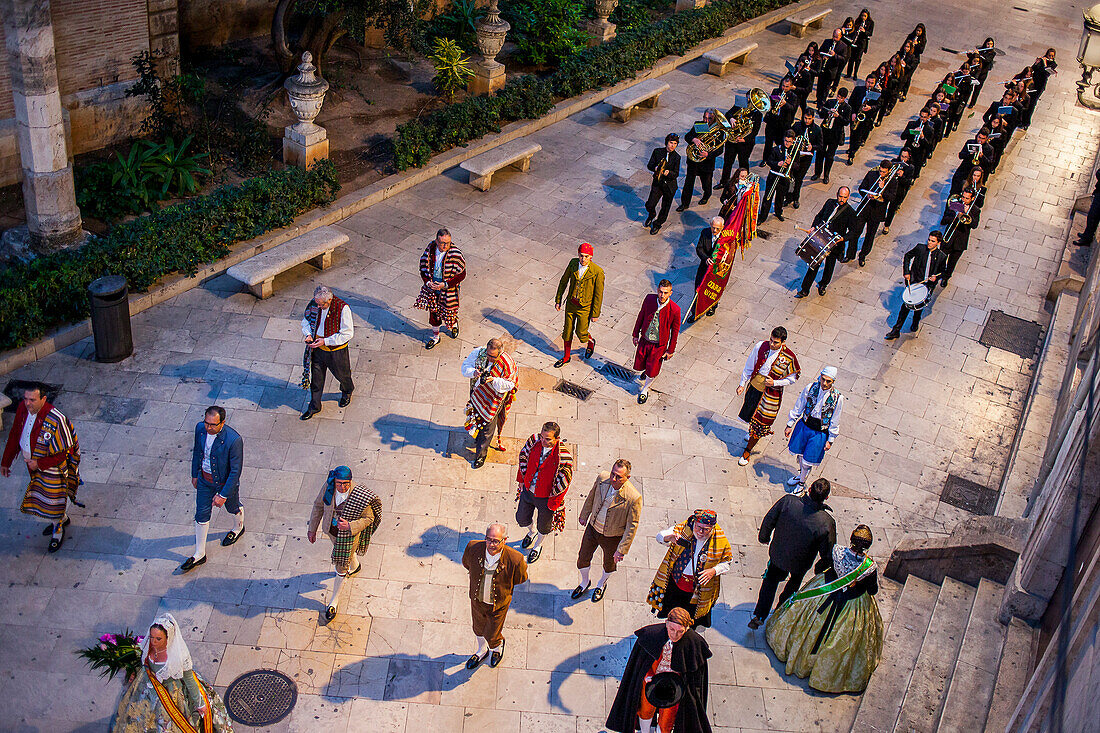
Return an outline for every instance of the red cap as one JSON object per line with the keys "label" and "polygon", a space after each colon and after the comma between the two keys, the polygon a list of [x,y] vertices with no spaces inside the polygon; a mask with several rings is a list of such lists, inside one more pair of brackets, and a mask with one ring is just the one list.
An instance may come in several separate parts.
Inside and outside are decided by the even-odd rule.
{"label": "red cap", "polygon": [[579,254],[586,254],[591,256],[594,255],[594,247],[589,243],[585,242],[580,245],[578,250]]}

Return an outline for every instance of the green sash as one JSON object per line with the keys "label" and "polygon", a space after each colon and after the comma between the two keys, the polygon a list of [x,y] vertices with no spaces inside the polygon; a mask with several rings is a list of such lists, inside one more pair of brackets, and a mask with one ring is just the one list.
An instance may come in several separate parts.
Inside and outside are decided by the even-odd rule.
{"label": "green sash", "polygon": [[784,608],[788,607],[796,601],[827,596],[846,587],[855,582],[866,572],[873,567],[873,560],[869,557],[865,557],[855,569],[831,582],[811,589],[801,590],[796,593],[785,602]]}

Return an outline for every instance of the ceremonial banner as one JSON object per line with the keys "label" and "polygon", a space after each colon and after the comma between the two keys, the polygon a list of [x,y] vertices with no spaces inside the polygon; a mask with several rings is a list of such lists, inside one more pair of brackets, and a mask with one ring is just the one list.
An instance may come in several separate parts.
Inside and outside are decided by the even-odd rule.
{"label": "ceremonial banner", "polygon": [[687,309],[689,321],[697,320],[720,299],[728,282],[735,255],[740,252],[743,260],[743,252],[755,236],[760,193],[759,176],[753,175],[749,180],[749,184],[740,195],[739,201],[726,220],[726,225],[719,236],[713,260],[696,293],[692,308]]}

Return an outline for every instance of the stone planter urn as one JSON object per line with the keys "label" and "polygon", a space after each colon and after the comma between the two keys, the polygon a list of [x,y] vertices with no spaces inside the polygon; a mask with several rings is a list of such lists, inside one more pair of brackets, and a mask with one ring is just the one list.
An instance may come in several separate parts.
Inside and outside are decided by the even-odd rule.
{"label": "stone planter urn", "polygon": [[498,0],[492,0],[485,16],[475,23],[476,43],[482,59],[473,63],[475,74],[470,80],[467,88],[471,94],[481,94],[494,92],[505,84],[505,66],[494,59],[503,46],[510,24],[499,17]]}
{"label": "stone planter urn", "polygon": [[326,130],[312,122],[319,115],[329,83],[317,75],[310,52],[303,52],[302,62],[298,67],[298,74],[287,79],[283,86],[287,92],[291,108],[298,120],[296,124],[285,127],[283,143],[284,163],[307,169],[315,160],[328,159],[329,147]]}
{"label": "stone planter urn", "polygon": [[616,35],[616,25],[609,22],[609,17],[618,4],[618,0],[595,0],[594,4],[597,18],[591,22],[588,29],[590,36],[589,45],[594,46],[613,39]]}

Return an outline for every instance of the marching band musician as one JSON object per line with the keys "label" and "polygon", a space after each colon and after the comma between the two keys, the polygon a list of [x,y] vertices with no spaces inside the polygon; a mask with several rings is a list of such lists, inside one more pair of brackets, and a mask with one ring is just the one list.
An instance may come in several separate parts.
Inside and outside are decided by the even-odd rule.
{"label": "marching band musician", "polygon": [[[835,198],[826,201],[814,219],[812,225],[815,229],[827,223],[828,231],[844,237],[824,259],[824,270],[818,288],[819,295],[824,295],[831,280],[836,262],[842,256],[845,243],[856,225],[857,221],[854,211],[848,203],[850,188],[841,185]],[[805,298],[818,274],[820,264],[809,267],[795,298]]]}
{"label": "marching band musician", "polygon": [[955,73],[948,73],[945,77],[936,92],[943,92],[944,100],[947,104],[946,115],[946,126],[949,131],[954,132],[958,127],[965,105],[955,81]]}
{"label": "marching band musician", "polygon": [[812,160],[821,148],[822,144],[821,128],[814,121],[814,112],[810,110],[804,110],[801,120],[795,123],[792,129],[797,137],[805,136],[807,144],[800,152],[792,168],[792,179],[787,201],[797,210],[800,205],[800,191]]}
{"label": "marching band musician", "polygon": [[735,162],[739,168],[746,169],[750,168],[750,157],[756,143],[756,139],[763,121],[763,113],[751,105],[746,98],[745,106],[736,105],[727,112],[727,117],[731,121],[740,116],[748,109],[747,115],[752,124],[751,131],[742,138],[729,137],[724,145],[723,166],[719,187],[725,187],[729,180],[730,172]]}
{"label": "marching band musician", "polygon": [[739,202],[741,197],[745,192],[750,182],[750,173],[748,168],[742,167],[735,172],[733,179],[727,181],[720,196],[722,205],[718,215],[724,219],[728,219]]}
{"label": "marching band musician", "polygon": [[899,91],[898,80],[889,62],[880,64],[876,72],[881,96],[875,114],[874,127],[879,127],[885,116],[889,114],[896,102]]}
{"label": "marching band musician", "polygon": [[840,88],[835,98],[826,103],[826,106],[819,111],[823,119],[821,126],[821,147],[817,149],[817,154],[815,158],[815,170],[811,180],[816,181],[824,174],[823,182],[827,185],[830,180],[830,173],[838,147],[843,143],[846,136],[846,128],[851,122],[852,111],[848,101],[849,91],[845,88]]}
{"label": "marching band musician", "polygon": [[975,105],[989,73],[992,69],[994,65],[995,53],[995,43],[993,37],[987,37],[980,49],[976,49],[973,53],[981,65],[980,69],[976,75],[977,83],[973,90],[968,108],[973,108]]}
{"label": "marching band musician", "polygon": [[984,170],[992,170],[994,152],[989,140],[990,131],[988,127],[982,127],[973,139],[967,142],[959,153],[959,158],[961,162],[953,176],[950,191],[951,196],[960,193],[973,167],[980,166]]}
{"label": "marching band musician", "polygon": [[937,88],[932,97],[930,105],[937,107],[938,111],[937,115],[941,122],[941,140],[949,136],[953,130],[950,118],[950,109],[951,103],[947,96],[945,91],[941,88]]}
{"label": "marching band musician", "polygon": [[800,104],[794,89],[794,83],[789,75],[780,82],[780,86],[774,90],[771,95],[772,107],[764,117],[765,139],[762,162],[758,165],[762,167],[767,165],[769,155],[774,147],[781,146],[785,135],[793,123],[795,114]]}
{"label": "marching band musician", "polygon": [[777,219],[783,222],[782,210],[789,186],[790,180],[784,172],[788,169],[791,164],[795,135],[793,130],[788,130],[784,136],[782,144],[773,148],[766,154],[764,162],[769,166],[769,172],[761,200],[758,218],[758,225],[767,220],[774,201],[774,212]]}
{"label": "marching band musician", "polygon": [[826,99],[834,88],[842,71],[848,63],[851,51],[848,45],[842,40],[843,32],[842,28],[837,28],[830,39],[826,40],[821,46],[820,51],[825,60],[822,69],[817,78],[817,105],[819,109],[823,107]]}
{"label": "marching band musician", "polygon": [[877,74],[873,72],[866,77],[866,84],[856,87],[852,96],[851,107],[853,111],[852,118],[852,127],[847,158],[847,166],[853,164],[855,154],[865,141],[873,126],[881,95]]}
{"label": "marching band musician", "polygon": [[[685,180],[681,193],[680,204],[675,211],[681,212],[689,208],[694,192],[694,185],[697,177],[701,180],[702,194],[699,204],[704,206],[709,200],[712,192],[713,176],[717,156],[721,153],[721,147],[707,153],[705,159],[697,163],[689,155],[686,169]],[[701,121],[696,123],[684,136],[685,145],[689,151],[692,145],[701,150],[705,150],[700,139],[701,133],[697,132],[696,126],[701,125],[709,128],[716,120],[713,109],[707,109],[703,114]]]}
{"label": "marching band musician", "polygon": [[[721,216],[717,216],[711,219],[709,228],[703,230],[700,234],[696,248],[697,255],[700,260],[695,277],[694,284],[695,292],[699,289],[713,260],[718,247],[718,240],[725,225],[725,219]],[[716,303],[706,311],[706,315],[711,316],[715,313],[717,305]],[[694,321],[693,316],[689,315],[689,323]]]}
{"label": "marching band musician", "polygon": [[955,72],[955,83],[957,87],[957,91],[955,95],[955,100],[959,109],[959,120],[961,121],[962,110],[965,110],[973,88],[977,83],[976,77],[971,74],[971,66],[968,61],[964,61],[957,72]]}
{"label": "marching band musician", "polygon": [[931,147],[929,151],[929,158],[945,135],[945,129],[944,118],[941,114],[941,108],[936,104],[930,102],[925,106],[929,111],[929,122],[932,127],[932,134],[930,139]]}
{"label": "marching band musician", "polygon": [[923,168],[931,154],[933,146],[931,140],[933,128],[930,122],[930,109],[926,107],[920,110],[917,119],[911,120],[906,126],[901,135],[903,143],[903,149],[909,150],[913,165],[919,170]]}
{"label": "marching band musician", "polygon": [[959,260],[968,247],[970,232],[979,225],[981,208],[977,204],[974,191],[968,188],[961,195],[961,212],[953,208],[950,199],[944,210],[939,224],[945,227],[943,245],[947,255],[942,277],[939,283],[941,287],[947,287],[950,279]]}
{"label": "marching band musician", "polygon": [[811,56],[809,50],[797,59],[791,74],[795,92],[798,97],[800,111],[796,114],[804,114],[808,108],[808,101],[816,76],[812,69],[823,65],[824,60],[816,49],[816,44],[810,43],[814,50]]}
{"label": "marching band musician", "polygon": [[897,187],[894,199],[889,204],[882,232],[884,235],[888,234],[897,211],[900,207],[909,191],[915,182],[919,171],[918,167],[912,162],[910,148],[903,148],[899,153],[898,157],[891,161],[891,166],[900,166],[896,179]]}
{"label": "marching band musician", "polygon": [[867,8],[863,8],[854,22],[855,38],[854,44],[850,44],[851,52],[847,65],[846,72],[849,79],[857,79],[862,58],[868,49],[869,39],[874,33],[874,22]]}
{"label": "marching band musician", "polygon": [[[654,149],[646,168],[654,173],[650,193],[645,206],[648,215],[643,225],[650,227],[650,234],[655,235],[666,221],[677,186],[680,167],[680,156],[676,151],[680,137],[675,133],[669,133],[665,138],[665,147]],[[658,202],[661,210],[656,214]]]}
{"label": "marching band musician", "polygon": [[[983,116],[984,123],[988,126],[993,118],[1000,117],[1004,120],[1008,128],[1008,136],[1010,137],[1015,128],[1020,123],[1020,115],[1015,106],[1017,100],[1017,96],[1015,92],[1011,90],[1006,90],[1000,101],[994,101]],[[1002,112],[1003,108],[1009,108]]]}
{"label": "marching band musician", "polygon": [[910,40],[906,40],[901,49],[900,52],[904,65],[904,73],[900,89],[899,101],[905,101],[910,87],[911,81],[920,60],[920,56],[914,52],[914,43]]}
{"label": "marching band musician", "polygon": [[998,116],[993,118],[989,125],[989,143],[993,151],[990,173],[995,172],[1004,153],[1006,147],[1011,138],[1011,132],[1007,124],[1004,119]]}
{"label": "marching band musician", "polygon": [[1044,56],[1036,59],[1036,62],[1032,65],[1035,95],[1036,100],[1044,92],[1050,77],[1057,73],[1056,52],[1055,48],[1048,48]]}
{"label": "marching band musician", "polygon": [[858,264],[862,268],[872,248],[878,228],[885,218],[888,205],[895,199],[897,187],[897,177],[890,178],[892,163],[888,160],[883,160],[877,169],[870,170],[863,179],[859,187],[859,192],[863,197],[860,204],[860,214],[854,231],[848,243],[848,252],[843,262],[848,262],[856,256],[856,247],[861,234],[866,229],[858,255]]}
{"label": "marching band musician", "polygon": [[[918,244],[906,253],[903,263],[904,280],[906,285],[915,284],[924,284],[932,291],[945,266],[946,254],[939,248],[942,241],[942,233],[938,230],[934,230],[928,234],[927,244]],[[903,301],[891,331],[885,336],[885,340],[896,340],[900,335],[900,331],[908,314],[912,312],[911,332],[917,332],[923,310],[911,308]]]}

